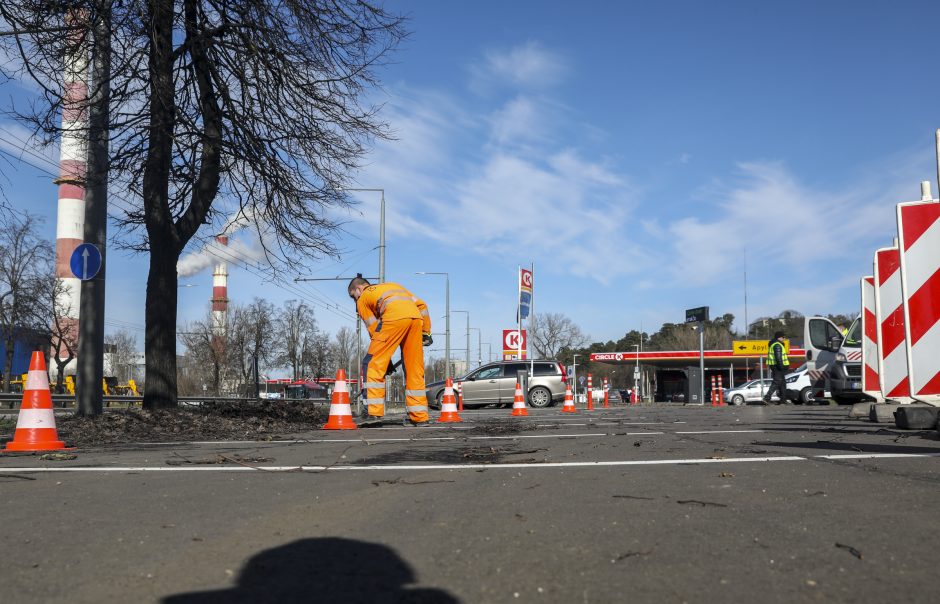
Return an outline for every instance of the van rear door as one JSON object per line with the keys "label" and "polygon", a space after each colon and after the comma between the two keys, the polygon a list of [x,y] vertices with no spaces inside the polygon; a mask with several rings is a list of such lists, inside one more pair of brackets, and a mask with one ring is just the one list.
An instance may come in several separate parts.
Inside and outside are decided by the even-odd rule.
{"label": "van rear door", "polygon": [[812,386],[819,388],[828,388],[827,379],[828,373],[835,360],[835,356],[841,345],[843,336],[841,332],[833,322],[826,318],[817,316],[806,318],[804,328],[804,346],[806,353],[807,372],[810,378]]}

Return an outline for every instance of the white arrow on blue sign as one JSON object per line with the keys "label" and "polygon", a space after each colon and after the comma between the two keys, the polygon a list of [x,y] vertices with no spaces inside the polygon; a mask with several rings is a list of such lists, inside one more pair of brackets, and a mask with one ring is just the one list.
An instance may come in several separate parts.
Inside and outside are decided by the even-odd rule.
{"label": "white arrow on blue sign", "polygon": [[102,264],[102,257],[99,248],[93,244],[87,243],[82,243],[73,252],[70,258],[70,268],[73,275],[83,281],[92,279],[97,275],[101,268]]}

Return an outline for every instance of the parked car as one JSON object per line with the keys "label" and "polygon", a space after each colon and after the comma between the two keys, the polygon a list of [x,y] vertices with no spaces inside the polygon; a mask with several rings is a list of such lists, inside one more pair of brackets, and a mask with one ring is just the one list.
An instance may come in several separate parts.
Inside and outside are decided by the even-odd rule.
{"label": "parked car", "polygon": [[807,364],[803,364],[792,372],[786,375],[787,398],[793,401],[802,404],[813,404],[817,397],[828,397],[828,393],[823,390],[818,383],[814,384],[809,375],[808,371],[809,367]]}
{"label": "parked car", "polygon": [[[761,400],[769,388],[772,380],[770,378],[756,379],[724,391],[724,399],[726,403],[736,405],[746,404],[748,402],[757,402]],[[780,400],[776,393],[771,398],[771,400]]]}
{"label": "parked car", "polygon": [[[454,380],[455,384],[461,382],[465,408],[474,408],[492,404],[511,405],[513,401],[518,371],[531,369],[532,362],[515,360],[488,363]],[[564,400],[567,379],[564,367],[556,361],[538,361],[534,362],[534,374],[528,377],[528,406],[539,408],[547,407]],[[438,381],[427,385],[427,398],[430,406],[436,409],[440,408],[445,386],[445,381]]]}

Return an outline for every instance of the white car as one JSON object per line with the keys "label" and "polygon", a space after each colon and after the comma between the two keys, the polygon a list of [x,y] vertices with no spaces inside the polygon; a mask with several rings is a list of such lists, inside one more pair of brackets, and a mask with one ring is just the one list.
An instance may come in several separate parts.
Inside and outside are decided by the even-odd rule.
{"label": "white car", "polygon": [[828,393],[824,392],[822,388],[812,386],[812,381],[808,373],[808,364],[803,364],[794,371],[786,375],[787,397],[795,402],[806,404],[813,404],[817,397],[827,397]]}
{"label": "white car", "polygon": [[[742,405],[748,402],[760,402],[772,383],[770,378],[764,378],[764,380],[756,379],[724,391],[724,399],[726,403],[734,405]],[[771,398],[771,400],[780,400],[776,393]]]}

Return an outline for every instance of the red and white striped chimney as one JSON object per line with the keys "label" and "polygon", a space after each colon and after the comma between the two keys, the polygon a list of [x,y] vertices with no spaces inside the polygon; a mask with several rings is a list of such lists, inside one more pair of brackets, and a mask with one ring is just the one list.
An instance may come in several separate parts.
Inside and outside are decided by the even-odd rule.
{"label": "red and white striped chimney", "polygon": [[[73,250],[83,242],[85,215],[85,185],[87,150],[88,115],[87,111],[89,51],[85,39],[85,29],[69,32],[70,42],[65,61],[62,120],[61,124],[62,132],[60,148],[60,174],[54,181],[59,187],[57,216],[55,277],[61,285],[57,304],[66,319],[66,329],[74,331],[74,336],[77,340],[80,300],[80,281],[71,274],[69,263]],[[85,20],[83,11],[69,11],[65,22],[70,26],[83,24]],[[60,342],[54,341],[52,345],[54,357],[59,358],[68,356]]]}
{"label": "red and white striped chimney", "polygon": [[[212,308],[213,330],[214,335],[218,338],[224,338],[226,335],[228,296],[227,295],[227,281],[228,277],[227,264],[223,259],[215,267],[213,275],[213,295],[211,301]],[[228,247],[228,235],[218,235],[215,242],[220,246]]]}

